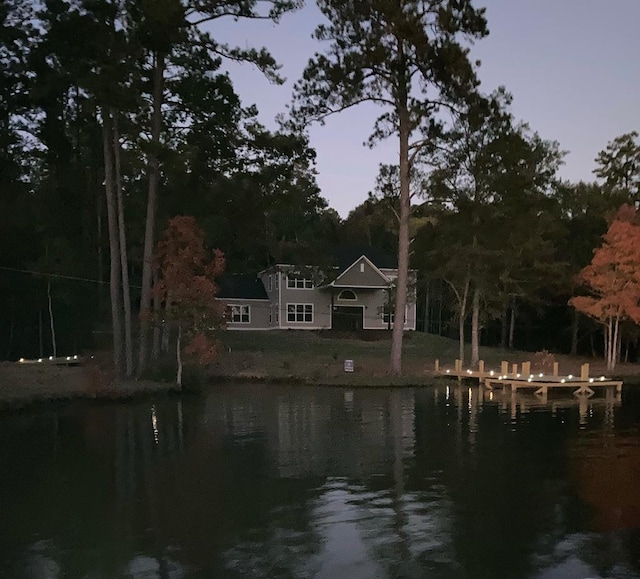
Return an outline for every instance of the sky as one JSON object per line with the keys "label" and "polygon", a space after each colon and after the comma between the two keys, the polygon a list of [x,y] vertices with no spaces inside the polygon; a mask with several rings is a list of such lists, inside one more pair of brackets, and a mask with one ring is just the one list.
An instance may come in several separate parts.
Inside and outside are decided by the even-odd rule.
{"label": "sky", "polygon": [[[517,120],[525,121],[545,139],[557,140],[567,155],[559,176],[570,181],[593,180],[594,158],[616,136],[640,128],[640,0],[476,0],[475,7],[485,7],[490,34],[472,47],[471,57],[482,61],[478,72],[483,92],[488,93],[502,85],[514,96],[512,111]],[[293,84],[300,77],[309,58],[324,47],[311,37],[313,30],[324,19],[312,0],[303,9],[285,16],[278,25],[265,21],[219,21],[212,31],[218,40],[242,47],[266,46],[282,66],[281,73],[286,79],[285,85],[272,85],[250,64],[226,65],[236,89],[245,105],[257,104],[260,119],[267,127],[275,128],[274,116],[284,111],[291,99]],[[371,149],[362,145],[370,133],[380,108],[366,104],[331,117],[324,126],[311,126],[310,140],[317,153],[318,182],[323,196],[342,217],[365,200],[374,186],[379,163],[397,163],[397,140],[391,139]]]}

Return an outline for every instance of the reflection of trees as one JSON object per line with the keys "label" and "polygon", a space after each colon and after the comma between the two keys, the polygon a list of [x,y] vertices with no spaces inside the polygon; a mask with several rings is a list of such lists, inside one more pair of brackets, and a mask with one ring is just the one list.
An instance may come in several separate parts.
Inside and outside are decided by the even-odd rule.
{"label": "reflection of trees", "polygon": [[632,406],[614,401],[558,399],[545,406],[534,398],[500,401],[495,395],[489,400],[479,389],[455,386],[416,390],[354,390],[241,386],[218,387],[204,398],[174,398],[119,405],[83,405],[16,415],[0,423],[0,576],[22,576],[14,569],[59,568],[61,576],[118,576],[137,568],[165,578],[183,568],[186,574],[238,577],[333,577],[352,569],[352,576],[527,577],[539,569],[563,569],[572,556],[594,574],[615,576],[619,568],[631,575],[639,568],[632,542],[640,540],[640,531],[585,534],[589,521],[595,531],[640,524],[634,517],[640,504],[634,495],[640,481],[637,437],[619,435],[638,423]]}

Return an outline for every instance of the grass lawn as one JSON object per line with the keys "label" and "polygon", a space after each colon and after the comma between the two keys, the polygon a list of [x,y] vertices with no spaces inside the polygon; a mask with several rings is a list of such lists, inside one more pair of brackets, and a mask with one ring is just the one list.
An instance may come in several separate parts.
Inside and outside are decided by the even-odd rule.
{"label": "grass lawn", "polygon": [[[378,382],[389,384],[388,366],[390,353],[390,333],[348,335],[324,332],[287,330],[271,331],[227,331],[222,335],[223,350],[215,373],[226,376],[263,378],[268,379],[304,379],[309,382],[357,384],[361,382],[374,385]],[[452,366],[459,353],[457,341],[435,335],[417,332],[406,333],[403,342],[403,378],[391,380],[391,383],[415,384],[429,381],[433,375],[434,362],[437,358],[443,367]],[[502,360],[519,363],[528,360],[535,364],[535,352],[504,351],[498,348],[480,348],[480,358],[485,361],[487,369],[494,368],[498,369]],[[576,372],[584,360],[558,356],[562,368],[569,372]],[[345,374],[343,367],[345,358],[354,360],[355,374]],[[470,346],[466,347],[466,359],[470,360]]]}

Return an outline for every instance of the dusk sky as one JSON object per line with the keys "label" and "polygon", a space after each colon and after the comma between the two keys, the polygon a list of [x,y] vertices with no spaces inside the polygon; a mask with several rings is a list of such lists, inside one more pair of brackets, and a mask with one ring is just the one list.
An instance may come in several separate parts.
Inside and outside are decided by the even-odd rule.
{"label": "dusk sky", "polygon": [[[517,119],[525,121],[544,138],[558,141],[567,154],[561,176],[572,181],[593,179],[594,157],[613,137],[640,127],[640,0],[483,0],[475,5],[486,6],[490,35],[473,46],[472,57],[483,61],[479,71],[483,92],[487,93],[503,84],[514,97],[512,111]],[[246,105],[254,103],[259,107],[261,122],[275,128],[274,118],[290,101],[293,83],[299,78],[309,58],[324,47],[310,36],[323,17],[312,1],[301,10],[283,18],[282,23],[225,21],[216,26],[215,35],[219,40],[242,46],[266,46],[282,66],[282,73],[287,79],[285,86],[272,86],[250,65],[233,65],[229,68],[235,87]],[[318,180],[323,195],[343,218],[372,191],[380,162],[394,163],[397,159],[397,140],[392,139],[371,150],[362,145],[370,133],[379,108],[361,105],[328,120],[325,126],[314,126],[310,132],[312,145],[317,151]]]}

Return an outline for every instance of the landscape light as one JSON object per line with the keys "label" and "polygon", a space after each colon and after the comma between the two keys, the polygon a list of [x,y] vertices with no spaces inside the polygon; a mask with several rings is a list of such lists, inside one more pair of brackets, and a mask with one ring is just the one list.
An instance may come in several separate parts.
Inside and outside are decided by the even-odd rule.
{"label": "landscape light", "polygon": [[519,378],[521,378],[519,377],[521,376],[519,372],[517,375],[516,373],[516,377]]}
{"label": "landscape light", "polygon": [[74,355],[74,359],[78,359],[78,355]]}
{"label": "landscape light", "polygon": [[594,378],[590,378],[589,381],[591,383],[595,382],[594,381]]}
{"label": "landscape light", "polygon": [[532,382],[532,378],[530,378],[532,377],[528,378],[528,382]]}
{"label": "landscape light", "polygon": [[43,361],[41,357],[40,359],[39,357],[38,362],[42,362]]}
{"label": "landscape light", "polygon": [[604,381],[605,379],[604,375],[603,377],[602,375],[600,378],[600,381]]}
{"label": "landscape light", "polygon": [[571,375],[570,373],[568,376],[568,379],[572,379],[573,377],[572,373]]}
{"label": "landscape light", "polygon": [[492,376],[494,375],[494,371],[492,369],[490,372],[491,377]]}
{"label": "landscape light", "polygon": [[564,383],[567,381],[564,379],[565,378],[561,379],[561,381],[559,382]]}
{"label": "landscape light", "polygon": [[52,355],[51,357],[50,355],[49,360],[53,360],[54,359]]}
{"label": "landscape light", "polygon": [[450,370],[448,369],[447,368],[446,373],[450,373]]}
{"label": "landscape light", "polygon": [[19,361],[21,363],[22,363],[26,360],[24,358],[20,358]]}
{"label": "landscape light", "polygon": [[539,373],[539,377],[543,377],[544,374],[543,373]]}

